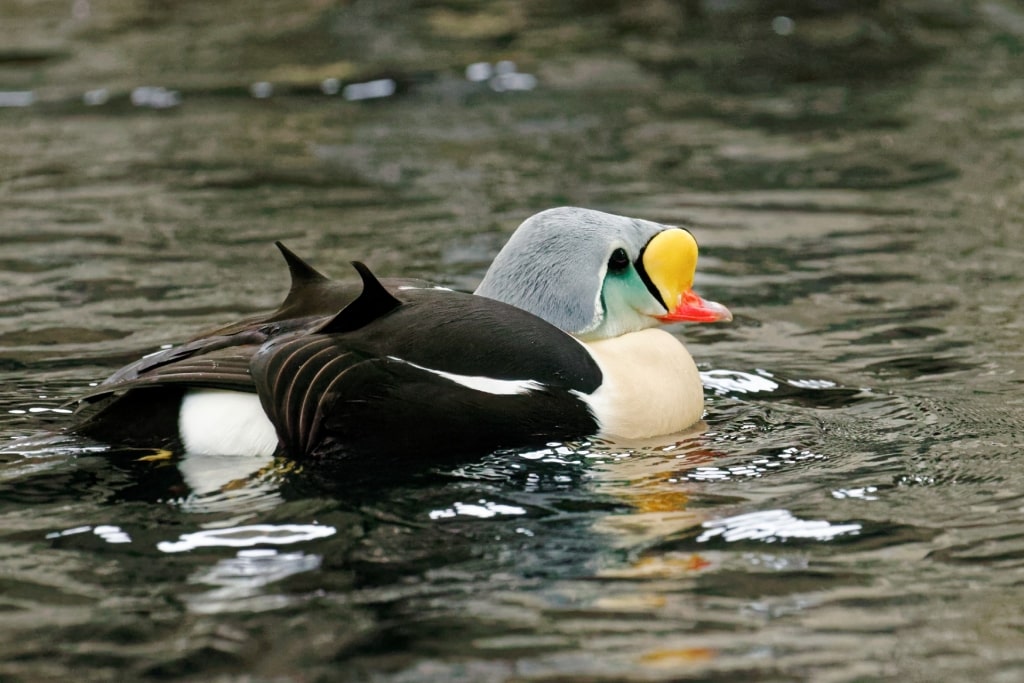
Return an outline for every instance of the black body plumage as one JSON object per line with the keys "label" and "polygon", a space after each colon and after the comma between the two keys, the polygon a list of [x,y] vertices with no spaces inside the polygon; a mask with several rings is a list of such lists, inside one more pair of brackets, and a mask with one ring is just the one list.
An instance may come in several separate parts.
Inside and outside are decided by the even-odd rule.
{"label": "black body plumage", "polygon": [[153,410],[168,412],[189,388],[211,388],[256,393],[279,438],[282,453],[299,460],[342,458],[367,455],[396,456],[410,459],[466,456],[506,448],[527,447],[590,435],[599,428],[583,398],[601,386],[601,372],[585,347],[571,336],[534,315],[492,299],[438,288],[417,280],[378,280],[363,264],[354,264],[362,279],[361,287],[328,279],[278,243],[293,279],[288,296],[276,311],[228,325],[126,366],[81,399],[89,414],[77,430],[105,441],[156,444],[173,440],[172,419],[158,417]]}

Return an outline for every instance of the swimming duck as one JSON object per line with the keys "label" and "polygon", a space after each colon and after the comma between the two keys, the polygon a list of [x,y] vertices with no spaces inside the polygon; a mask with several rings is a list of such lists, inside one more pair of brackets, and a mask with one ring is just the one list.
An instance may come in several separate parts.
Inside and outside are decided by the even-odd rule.
{"label": "swimming duck", "polygon": [[639,438],[675,433],[697,422],[703,414],[703,391],[696,365],[682,343],[658,326],[679,321],[708,322],[731,320],[728,308],[695,295],[692,286],[699,249],[691,233],[681,228],[580,208],[562,207],[531,216],[512,235],[473,294],[451,291],[420,280],[376,278],[363,263],[353,262],[361,282],[355,286],[327,278],[278,242],[291,274],[291,289],[278,310],[222,327],[126,366],[78,400],[84,416],[76,431],[106,441],[153,444],[176,440],[190,453],[267,455],[279,452],[301,461],[383,454],[414,458],[487,452],[592,436]]}

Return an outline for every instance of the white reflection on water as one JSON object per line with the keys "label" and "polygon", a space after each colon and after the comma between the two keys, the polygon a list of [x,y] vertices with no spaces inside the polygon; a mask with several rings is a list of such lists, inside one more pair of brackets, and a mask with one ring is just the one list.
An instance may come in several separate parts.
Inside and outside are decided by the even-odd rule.
{"label": "white reflection on water", "polygon": [[83,95],[82,99],[85,106],[101,106],[107,104],[110,98],[110,91],[106,88],[97,88],[86,91]]}
{"label": "white reflection on water", "polygon": [[833,389],[839,386],[836,382],[825,379],[813,378],[779,379],[772,373],[763,369],[757,369],[754,373],[725,369],[718,369],[709,371],[699,372],[704,386],[719,395],[734,394],[763,393],[772,392],[778,389],[781,382],[798,389],[817,390]]}
{"label": "white reflection on water", "polygon": [[475,62],[467,66],[465,70],[465,75],[466,79],[472,82],[482,82],[487,80],[493,76],[493,66],[488,62]]}
{"label": "white reflection on water", "polygon": [[157,548],[163,552],[170,553],[187,551],[202,547],[249,547],[263,544],[282,545],[318,539],[334,535],[337,531],[335,527],[315,524],[255,524],[250,525],[200,531],[181,535],[178,541],[162,541],[157,544]]}
{"label": "white reflection on water", "polygon": [[35,414],[50,412],[60,414],[71,414],[74,412],[68,408],[55,407],[34,406],[26,409],[20,408],[8,409],[8,413],[21,415],[30,413]]}
{"label": "white reflection on water", "polygon": [[740,371],[720,369],[700,373],[701,379],[705,387],[714,391],[719,394],[736,393],[747,393],[770,392],[778,389],[779,385],[766,377]]}
{"label": "white reflection on water", "polygon": [[35,103],[35,94],[31,91],[0,91],[0,107],[28,107]]}
{"label": "white reflection on water", "polygon": [[535,89],[538,82],[536,77],[532,74],[520,73],[508,73],[497,75],[489,81],[490,88],[497,92],[520,91],[526,91]]}
{"label": "white reflection on water", "polygon": [[500,60],[492,66],[489,62],[477,62],[468,65],[465,70],[465,76],[468,81],[475,82],[487,82],[491,89],[497,92],[520,91],[527,91],[535,89],[538,84],[538,78],[532,74],[519,72],[514,61],[507,60]]}
{"label": "white reflection on water", "polygon": [[[109,451],[109,446],[101,444],[95,444],[83,445],[81,441],[64,434],[45,432],[29,436],[15,436],[8,442],[0,445],[0,454],[20,455],[24,458],[41,459],[51,459],[55,462],[62,462],[64,457],[95,454]],[[8,478],[6,472],[0,478]]]}
{"label": "white reflection on water", "polygon": [[130,95],[130,100],[133,105],[137,107],[157,109],[167,109],[176,107],[181,104],[181,96],[178,91],[170,90],[161,86],[140,86],[133,89]]}
{"label": "white reflection on water", "polygon": [[270,584],[300,573],[318,569],[321,565],[321,556],[302,552],[280,553],[275,549],[262,548],[241,550],[235,557],[220,560],[214,566],[191,577],[188,583],[212,585],[218,588],[195,595],[190,595],[186,599],[192,611],[205,614],[232,611],[254,612],[280,608],[292,602],[293,598],[280,594],[275,595],[265,594],[263,589]]}
{"label": "white reflection on water", "polygon": [[839,499],[858,499],[871,501],[878,500],[878,496],[874,495],[879,489],[874,486],[845,489],[838,489],[831,492],[833,497]]}
{"label": "white reflection on water", "polygon": [[753,512],[731,517],[703,522],[704,532],[697,538],[697,542],[705,542],[719,536],[726,542],[734,542],[744,540],[758,540],[766,542],[784,541],[791,539],[810,539],[828,541],[843,535],[859,533],[862,527],[860,523],[833,524],[825,520],[802,520],[795,517],[786,509]]}
{"label": "white reflection on water", "polygon": [[451,508],[430,511],[429,516],[431,520],[451,518],[458,516],[468,516],[480,518],[489,518],[501,515],[526,515],[526,509],[517,506],[501,504],[482,499],[474,503],[455,502]]}
{"label": "white reflection on water", "polygon": [[581,464],[581,460],[575,459],[575,456],[585,456],[591,453],[584,447],[576,448],[560,443],[551,443],[545,448],[537,450],[520,452],[516,453],[516,456],[526,460],[560,464]]}
{"label": "white reflection on water", "polygon": [[193,494],[199,496],[219,491],[237,482],[245,482],[274,461],[273,457],[241,455],[215,455],[197,454],[189,452],[178,462],[178,468]]}
{"label": "white reflection on water", "polygon": [[[742,478],[757,478],[772,470],[781,468],[807,460],[825,460],[827,456],[805,449],[789,447],[776,454],[756,458],[744,463],[727,466],[698,466],[686,473],[685,477],[692,481],[721,481]],[[741,437],[738,441],[745,440]]]}
{"label": "white reflection on water", "polygon": [[249,90],[251,96],[256,99],[266,99],[272,96],[274,91],[274,87],[273,84],[267,81],[259,81],[251,84],[250,83]]}
{"label": "white reflection on water", "polygon": [[191,492],[179,502],[181,509],[192,513],[230,512],[238,514],[272,509],[280,503],[278,488],[279,482],[274,478],[273,458],[244,455],[204,455],[189,452],[176,464]]}
{"label": "white reflection on water", "polygon": [[131,543],[132,540],[130,536],[118,526],[112,525],[98,525],[94,527],[90,525],[85,525],[60,531],[48,533],[45,538],[49,540],[91,532],[106,542],[114,544]]}
{"label": "white reflection on water", "polygon": [[838,385],[834,382],[830,380],[808,378],[806,379],[800,379],[788,380],[787,383],[791,386],[804,389],[828,389],[837,387]]}
{"label": "white reflection on water", "polygon": [[388,78],[386,79],[379,79],[371,81],[346,85],[342,90],[342,97],[347,100],[354,101],[384,98],[389,97],[395,93],[397,85],[393,79]]}
{"label": "white reflection on water", "polygon": [[[65,434],[42,433],[33,436],[13,437],[11,441],[0,445],[0,482],[14,481],[37,475],[63,466],[69,457],[86,456],[105,452],[110,448],[104,445],[84,445]],[[6,456],[19,456],[10,459]]]}

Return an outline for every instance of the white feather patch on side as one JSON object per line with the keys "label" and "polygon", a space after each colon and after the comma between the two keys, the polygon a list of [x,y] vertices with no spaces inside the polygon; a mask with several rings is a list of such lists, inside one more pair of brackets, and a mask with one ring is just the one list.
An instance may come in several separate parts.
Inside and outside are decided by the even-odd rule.
{"label": "white feather patch on side", "polygon": [[194,389],[187,392],[182,401],[179,413],[179,434],[187,452],[194,454],[207,455],[246,455],[266,457],[272,456],[278,445],[276,430],[264,412],[258,397],[254,394],[232,391],[209,389]]}
{"label": "white feather patch on side", "polygon": [[544,385],[534,380],[508,380],[498,379],[481,376],[470,376],[442,371],[425,367],[394,356],[388,356],[388,358],[430,373],[470,389],[494,395],[513,395],[524,394],[530,391],[542,389]]}
{"label": "white feather patch on side", "polygon": [[597,363],[603,374],[602,385],[590,395],[575,392],[590,408],[601,428],[600,435],[635,439],[671,434],[691,426],[702,418],[704,409],[703,386],[696,366],[688,351],[675,337],[661,329],[648,329],[612,338],[583,343]]}

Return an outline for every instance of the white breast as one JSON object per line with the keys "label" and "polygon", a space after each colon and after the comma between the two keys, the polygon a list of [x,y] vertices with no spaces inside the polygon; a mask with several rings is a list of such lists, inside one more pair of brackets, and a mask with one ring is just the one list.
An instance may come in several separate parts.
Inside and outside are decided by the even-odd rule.
{"label": "white breast", "polygon": [[256,395],[242,392],[208,389],[195,389],[187,392],[181,403],[179,414],[179,434],[187,453],[203,455],[247,455],[269,457],[273,455],[278,445],[278,438],[274,426],[267,417]]}
{"label": "white breast", "polygon": [[587,402],[601,426],[600,436],[636,439],[675,433],[692,425],[702,418],[704,407],[702,383],[694,361],[683,345],[669,333],[659,329],[647,329],[617,337],[584,343],[603,373],[603,383],[592,395],[580,395]]}

